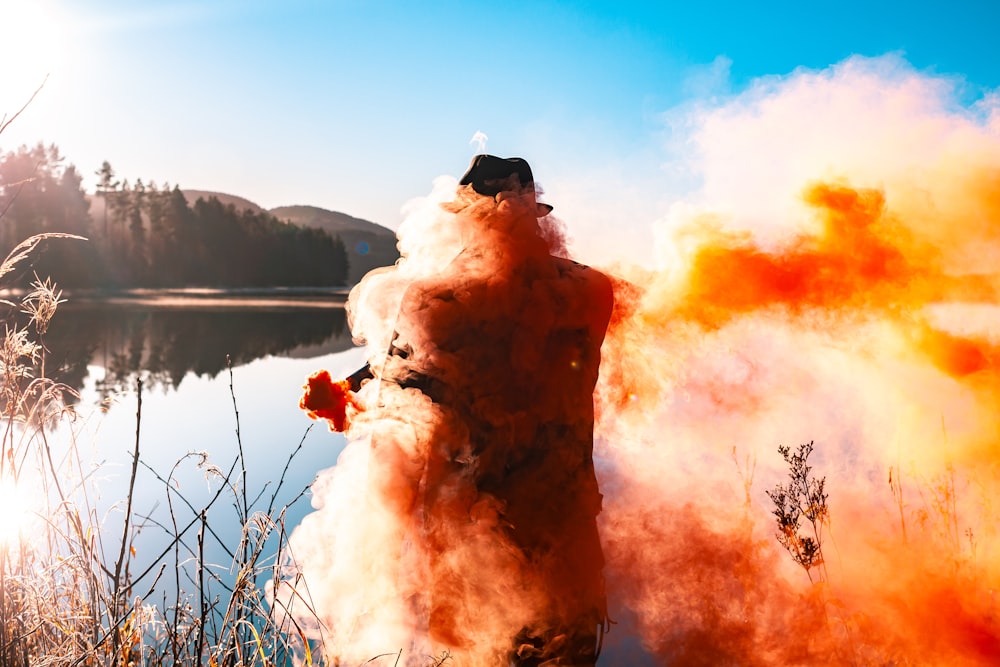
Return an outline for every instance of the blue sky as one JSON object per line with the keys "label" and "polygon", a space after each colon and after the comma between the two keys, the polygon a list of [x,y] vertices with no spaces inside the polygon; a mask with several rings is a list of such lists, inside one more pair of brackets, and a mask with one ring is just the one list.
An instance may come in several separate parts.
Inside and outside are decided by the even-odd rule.
{"label": "blue sky", "polygon": [[[338,2],[39,0],[26,10],[24,0],[0,0],[0,111],[13,112],[48,71],[48,82],[28,111],[0,139],[2,149],[40,140],[56,143],[88,179],[106,158],[121,176],[239,194],[263,205],[315,204],[397,227],[404,202],[427,193],[436,175],[460,175],[476,150],[469,141],[477,131],[488,135],[488,152],[527,157],[550,194],[573,194],[563,183],[588,182],[584,172],[614,171],[608,183],[619,189],[662,170],[671,109],[735,95],[763,77],[785,77],[800,68],[821,70],[856,55],[898,54],[918,72],[950,78],[960,101],[972,103],[1000,87],[1000,55],[994,35],[1000,12],[994,3],[769,3],[765,12],[745,2],[690,3],[544,2]],[[656,199],[660,208],[681,186],[667,181],[628,195]],[[653,205],[639,216],[656,217]]]}

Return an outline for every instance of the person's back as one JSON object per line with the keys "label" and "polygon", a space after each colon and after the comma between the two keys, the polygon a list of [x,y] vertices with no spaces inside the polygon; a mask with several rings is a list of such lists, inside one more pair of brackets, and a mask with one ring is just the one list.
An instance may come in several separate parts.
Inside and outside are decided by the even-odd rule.
{"label": "person's back", "polygon": [[[392,638],[409,651],[408,664],[421,664],[422,656],[446,650],[459,665],[594,665],[607,619],[602,554],[596,520],[602,505],[593,463],[594,389],[599,373],[600,350],[612,309],[612,285],[602,273],[560,257],[547,205],[537,203],[531,171],[524,160],[477,156],[446,209],[456,215],[441,217],[462,240],[460,249],[447,245],[438,256],[453,257],[440,267],[424,261],[370,275],[351,293],[356,315],[381,314],[352,330],[389,348],[343,382],[333,383],[325,371],[313,376],[301,404],[312,416],[327,418],[337,428],[348,428],[351,442],[338,463],[338,479],[348,489],[359,480],[365,489],[303,521],[339,533],[336,553],[309,552],[303,571],[323,574],[330,659],[358,660]],[[358,506],[363,523],[347,521],[348,505]]]}
{"label": "person's back", "polygon": [[[599,627],[606,619],[601,549],[595,522],[602,503],[593,466],[593,392],[599,369],[600,349],[612,307],[611,283],[600,272],[548,254],[533,217],[520,210],[485,199],[458,213],[470,236],[463,251],[442,273],[411,285],[403,299],[397,326],[398,353],[388,361],[382,376],[405,388],[419,389],[463,427],[468,439],[459,446],[432,448],[417,510],[432,559],[449,550],[450,525],[467,520],[485,503],[496,513],[497,528],[527,566],[518,571],[540,595],[533,619],[514,640],[515,663],[528,665],[559,657],[564,665],[593,662]],[[446,585],[431,584],[430,625],[445,640],[454,642],[452,610],[453,578],[475,574],[430,567]],[[456,494],[454,480],[463,480],[464,490]]]}

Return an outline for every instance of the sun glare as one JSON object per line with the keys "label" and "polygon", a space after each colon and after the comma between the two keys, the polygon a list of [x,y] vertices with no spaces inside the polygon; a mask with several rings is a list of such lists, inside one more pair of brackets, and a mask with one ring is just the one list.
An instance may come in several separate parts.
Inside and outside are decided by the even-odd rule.
{"label": "sun glare", "polygon": [[19,101],[23,104],[34,90],[55,70],[63,50],[64,33],[62,23],[54,5],[46,1],[0,0],[0,102],[5,106],[0,111],[10,114],[13,110],[6,107]]}
{"label": "sun glare", "polygon": [[0,481],[0,546],[9,546],[17,542],[26,526],[30,515],[30,510],[25,493],[18,488],[11,476],[4,476]]}

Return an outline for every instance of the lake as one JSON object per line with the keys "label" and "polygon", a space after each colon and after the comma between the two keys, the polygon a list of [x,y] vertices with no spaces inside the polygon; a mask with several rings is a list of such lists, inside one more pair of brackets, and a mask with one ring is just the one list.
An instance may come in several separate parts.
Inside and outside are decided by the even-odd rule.
{"label": "lake", "polygon": [[[225,299],[209,290],[183,294],[133,293],[109,299],[73,298],[60,306],[45,336],[45,374],[79,393],[71,399],[78,416],[71,428],[62,424],[51,437],[58,460],[66,460],[67,452],[76,452],[89,482],[86,502],[93,508],[106,556],[113,563],[119,542],[135,444],[139,397],[136,380],[142,379],[139,443],[140,461],[133,494],[133,513],[141,527],[134,543],[133,574],[151,565],[155,569],[135,586],[137,595],[149,590],[161,564],[174,565],[158,582],[150,602],[174,601],[179,587],[190,597],[198,591],[193,556],[197,551],[198,524],[187,531],[179,552],[169,551],[174,523],[181,528],[192,522],[222,487],[221,477],[210,474],[213,466],[227,472],[237,459],[242,443],[246,472],[245,484],[239,466],[231,479],[236,491],[224,491],[208,512],[204,559],[223,583],[232,584],[231,566],[244,526],[236,507],[246,494],[251,513],[292,503],[283,518],[289,532],[311,508],[307,489],[319,470],[333,466],[346,441],[309,417],[297,406],[306,378],[320,367],[342,375],[363,365],[364,353],[351,342],[341,295],[247,294]],[[278,541],[270,539],[260,563],[273,563]],[[211,589],[226,600],[226,593],[218,583]],[[66,486],[80,476],[67,474]]]}
{"label": "lake", "polygon": [[[293,502],[284,519],[288,532],[311,510],[309,494],[302,495],[318,471],[333,465],[346,442],[343,437],[308,419],[297,406],[306,377],[324,367],[336,378],[345,376],[364,364],[364,351],[354,346],[347,325],[342,294],[244,294],[234,299],[208,291],[173,293],[140,293],[114,299],[74,299],[61,305],[44,340],[47,348],[46,373],[79,391],[76,447],[100,494],[93,501],[111,529],[110,543],[120,535],[122,501],[126,493],[136,435],[138,400],[136,380],[143,379],[139,436],[141,465],[136,478],[134,504],[136,514],[147,518],[136,542],[136,563],[152,563],[170,542],[164,525],[189,523],[218,490],[220,482],[198,452],[204,452],[208,463],[228,471],[242,447],[246,462],[246,485],[220,498],[207,515],[216,537],[206,539],[205,554],[222,580],[232,580],[228,568],[243,529],[235,505],[244,488],[258,510]],[[601,664],[652,664],[622,623],[613,630]],[[180,580],[186,591],[196,590],[188,572]],[[195,529],[185,539],[185,547],[194,553]],[[161,585],[157,593],[170,592],[169,586]],[[163,582],[175,582],[171,574]]]}
{"label": "lake", "polygon": [[[190,451],[206,451],[214,463],[223,466],[238,452],[235,410],[239,411],[240,435],[247,460],[249,490],[269,480],[270,473],[293,452],[312,423],[296,405],[306,376],[323,366],[335,373],[363,364],[363,353],[352,344],[341,300],[332,306],[324,301],[200,307],[145,301],[125,303],[68,303],[61,305],[46,337],[46,374],[79,391],[76,407],[84,423],[94,461],[106,460],[109,471],[130,460],[135,441],[137,399],[136,380],[143,379],[140,449],[142,462],[165,475],[178,459]],[[344,439],[321,428],[312,429],[286,482],[301,488],[308,483],[320,466],[333,465]],[[155,484],[140,478],[136,488],[153,496]]]}

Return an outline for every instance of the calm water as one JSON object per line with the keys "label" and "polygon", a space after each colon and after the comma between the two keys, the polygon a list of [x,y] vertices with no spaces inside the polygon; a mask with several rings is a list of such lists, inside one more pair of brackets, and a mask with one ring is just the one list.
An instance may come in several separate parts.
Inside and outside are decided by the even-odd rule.
{"label": "calm water", "polygon": [[[236,407],[247,470],[246,488],[250,499],[261,495],[254,508],[265,511],[272,500],[278,508],[299,498],[287,511],[286,524],[289,532],[311,508],[309,494],[299,497],[320,470],[332,466],[345,443],[342,437],[309,420],[297,405],[306,376],[323,367],[335,377],[345,376],[364,363],[363,351],[353,346],[343,309],[321,301],[313,307],[205,308],[63,304],[45,340],[48,349],[46,373],[79,390],[76,446],[86,466],[94,468],[93,481],[100,494],[92,500],[110,528],[112,546],[120,533],[123,506],[136,436],[136,379],[144,379],[139,436],[141,465],[136,482],[134,506],[137,513],[149,517],[137,540],[136,563],[141,567],[153,562],[170,541],[162,525],[185,525],[198,515],[181,501],[181,495],[198,511],[219,489],[219,481],[198,465],[202,457],[187,454],[204,451],[211,463],[227,471],[238,455]],[[241,529],[232,493],[226,492],[209,511],[208,520],[218,536],[206,539],[206,558],[223,580],[229,581],[230,554],[239,543]],[[611,612],[620,623],[610,634],[601,664],[654,664],[626,627],[631,625],[624,611]],[[196,550],[196,527],[186,536],[180,560]],[[176,589],[171,569],[158,588],[158,596]],[[189,566],[179,585],[188,592],[195,590]],[[166,480],[170,480],[173,509],[169,507]],[[287,464],[284,485],[276,488]],[[226,355],[232,360],[231,379]],[[148,583],[136,587],[144,593]]]}
{"label": "calm water", "polygon": [[[272,500],[278,509],[301,496],[318,471],[334,464],[345,440],[308,419],[297,405],[306,376],[322,367],[336,375],[350,373],[363,363],[363,354],[351,341],[343,308],[328,305],[258,308],[228,307],[219,309],[137,306],[86,305],[69,303],[61,305],[46,337],[46,374],[79,391],[74,446],[92,478],[90,499],[105,526],[106,552],[118,540],[136,436],[138,399],[135,380],[143,379],[139,436],[141,465],[136,480],[133,506],[137,515],[148,517],[136,541],[135,569],[153,563],[171,539],[161,525],[186,525],[220,488],[220,479],[207,474],[201,457],[188,454],[203,451],[209,463],[228,471],[242,446],[246,462],[246,490],[253,509],[265,511]],[[217,564],[216,571],[227,581],[232,552],[239,543],[242,526],[234,507],[234,493],[226,491],[210,509],[207,520],[216,533],[206,540],[206,561]],[[287,509],[286,524],[290,531],[311,508],[308,493]],[[197,545],[196,527],[187,533],[180,558],[186,561]],[[69,429],[60,427],[58,441],[70,448]],[[231,477],[239,485],[235,497],[243,497],[241,475]],[[190,581],[180,581],[187,593],[196,590]],[[277,485],[287,464],[283,486]],[[157,588],[170,595],[169,584]],[[136,586],[143,593],[149,582]]]}

